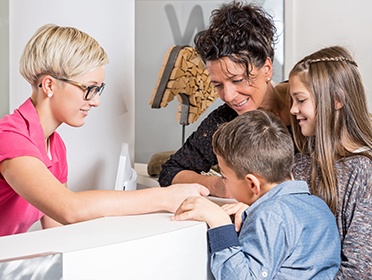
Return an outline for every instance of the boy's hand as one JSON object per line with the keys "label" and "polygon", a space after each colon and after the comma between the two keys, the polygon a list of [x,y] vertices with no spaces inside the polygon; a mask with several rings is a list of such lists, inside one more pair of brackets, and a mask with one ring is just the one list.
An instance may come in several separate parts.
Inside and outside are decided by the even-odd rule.
{"label": "boy's hand", "polygon": [[204,197],[189,197],[183,201],[183,202],[176,211],[173,220],[179,221],[184,220],[191,220],[204,221],[212,228],[224,225],[231,224],[230,216],[224,211],[216,204],[208,199]]}
{"label": "boy's hand", "polygon": [[234,215],[234,222],[236,231],[239,232],[241,228],[242,222],[242,215],[243,213],[249,206],[243,203],[239,202],[238,203],[228,204],[223,205],[221,208],[225,211],[227,215]]}

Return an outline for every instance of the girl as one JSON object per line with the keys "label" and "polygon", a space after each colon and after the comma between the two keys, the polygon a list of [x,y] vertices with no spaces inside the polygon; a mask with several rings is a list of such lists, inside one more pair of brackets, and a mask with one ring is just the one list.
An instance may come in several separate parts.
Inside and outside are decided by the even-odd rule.
{"label": "girl", "polygon": [[335,279],[372,279],[372,229],[371,225],[372,205],[371,195],[372,191],[372,127],[362,80],[357,65],[346,49],[338,46],[334,46],[320,50],[304,58],[295,65],[289,76],[289,85],[292,104],[290,111],[293,115],[291,120],[295,143],[300,152],[295,159],[294,175],[295,179],[307,181],[312,193],[322,198],[328,205],[336,217],[342,245],[341,260],[341,267]]}

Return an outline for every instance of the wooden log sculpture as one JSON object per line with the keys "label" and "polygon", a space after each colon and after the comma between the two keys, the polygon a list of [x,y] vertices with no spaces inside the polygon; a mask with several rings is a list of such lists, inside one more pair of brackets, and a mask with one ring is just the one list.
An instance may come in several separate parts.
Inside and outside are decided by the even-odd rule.
{"label": "wooden log sculpture", "polygon": [[170,47],[165,55],[158,77],[158,80],[151,97],[150,102],[151,108],[165,108],[176,96],[179,102],[176,118],[179,123],[183,125],[187,125],[195,122],[219,96],[210,81],[210,76],[201,59],[193,48],[189,46],[177,46]]}

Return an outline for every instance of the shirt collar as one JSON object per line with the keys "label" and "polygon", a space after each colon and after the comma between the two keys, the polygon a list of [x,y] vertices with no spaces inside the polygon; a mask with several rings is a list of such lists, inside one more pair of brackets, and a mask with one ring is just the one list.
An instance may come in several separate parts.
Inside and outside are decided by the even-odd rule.
{"label": "shirt collar", "polygon": [[311,195],[309,190],[308,185],[305,181],[294,180],[290,180],[279,184],[272,189],[270,190],[252,204],[243,214],[243,219],[245,219],[248,214],[255,208],[260,204],[267,200],[268,200],[275,196],[279,196],[293,194],[298,194],[302,193]]}
{"label": "shirt collar", "polygon": [[29,135],[36,145],[43,156],[45,164],[46,162],[48,167],[51,163],[51,162],[45,150],[45,144],[44,133],[40,120],[39,116],[33,103],[32,102],[31,98],[28,98],[18,109],[18,111],[22,116],[28,124]]}

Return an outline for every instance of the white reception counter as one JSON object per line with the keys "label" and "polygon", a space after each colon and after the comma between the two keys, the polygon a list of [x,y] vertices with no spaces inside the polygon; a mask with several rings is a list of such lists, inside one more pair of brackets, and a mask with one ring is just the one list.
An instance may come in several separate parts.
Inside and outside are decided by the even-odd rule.
{"label": "white reception counter", "polygon": [[[185,279],[207,279],[211,277],[208,266],[208,249],[206,232],[207,228],[205,223],[191,221],[179,222],[171,221],[172,214],[164,213],[117,217],[108,217],[61,227],[4,237],[0,237],[0,279],[7,279],[7,271],[15,271],[15,267],[19,267],[16,275],[21,279],[22,273],[28,273],[22,269],[22,264],[39,255],[44,256],[53,255],[59,257],[58,261],[62,263],[56,273],[61,273],[64,280],[73,279]],[[30,274],[31,265],[24,265]],[[42,265],[38,264],[35,269],[39,270]],[[58,276],[52,279],[63,279]],[[13,274],[10,279],[16,279]]]}
{"label": "white reception counter", "polygon": [[[108,217],[46,230],[37,230],[33,229],[29,232],[12,236],[0,237],[0,279],[62,279],[67,280],[74,279],[152,279],[170,280],[213,279],[209,269],[208,245],[207,240],[207,227],[205,223],[192,221],[175,222],[171,220],[172,213],[157,213],[144,215]],[[143,164],[135,164],[135,168],[138,174],[137,183],[137,188],[159,187],[157,180],[147,175],[147,166]],[[232,203],[236,200],[208,197],[217,204]],[[38,224],[35,229],[41,229]]]}

